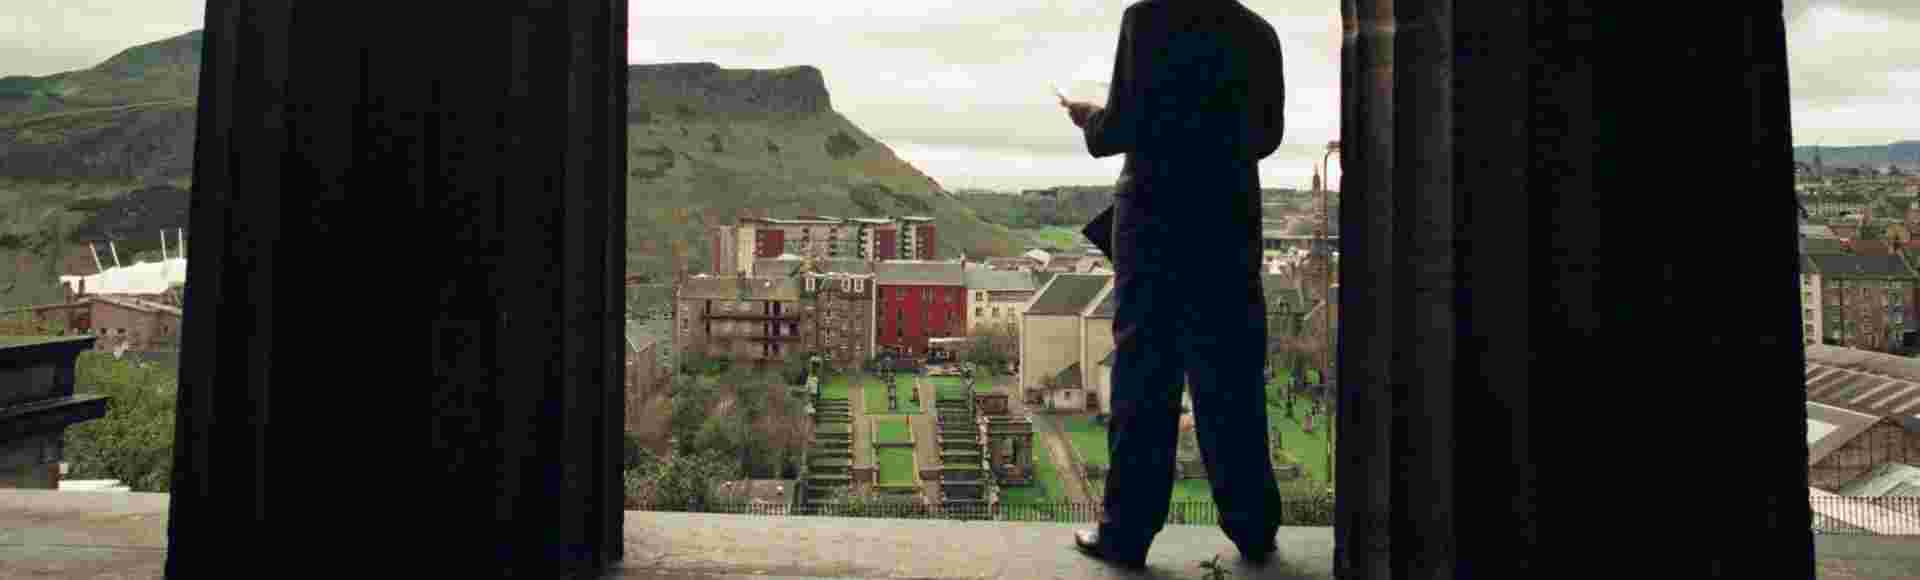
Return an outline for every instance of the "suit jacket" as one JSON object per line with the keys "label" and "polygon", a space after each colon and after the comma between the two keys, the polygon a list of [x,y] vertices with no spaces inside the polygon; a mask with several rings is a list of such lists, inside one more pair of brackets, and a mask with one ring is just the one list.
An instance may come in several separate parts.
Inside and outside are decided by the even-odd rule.
{"label": "suit jacket", "polygon": [[[1125,153],[1126,161],[1115,194],[1137,201],[1140,207],[1174,208],[1169,199],[1219,219],[1221,211],[1247,216],[1257,237],[1260,202],[1257,163],[1278,149],[1284,128],[1284,88],[1280,47],[1276,32],[1267,21],[1234,0],[1142,0],[1129,6],[1124,13],[1107,103],[1085,123],[1084,138],[1089,153],[1096,159]],[[1114,209],[1109,207],[1081,231],[1111,257]]]}

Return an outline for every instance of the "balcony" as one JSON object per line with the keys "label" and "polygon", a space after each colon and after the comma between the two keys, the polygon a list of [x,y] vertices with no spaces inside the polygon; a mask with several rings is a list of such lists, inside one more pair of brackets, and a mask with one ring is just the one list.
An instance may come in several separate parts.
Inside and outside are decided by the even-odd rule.
{"label": "balcony", "polygon": [[798,321],[801,317],[798,311],[775,314],[768,314],[761,312],[742,312],[736,313],[716,312],[704,314],[704,318],[719,320],[773,320]]}
{"label": "balcony", "polygon": [[[702,578],[707,580],[853,578],[1094,579],[1117,578],[1202,578],[1198,563],[1218,555],[1236,580],[1330,578],[1332,537],[1328,527],[1289,527],[1279,532],[1280,558],[1262,569],[1240,563],[1232,545],[1211,525],[1168,525],[1156,540],[1146,573],[1128,573],[1084,557],[1069,549],[1070,533],[1086,524],[1070,524],[681,513],[630,511],[625,512],[626,559],[608,578],[643,580]],[[159,578],[165,559],[168,494],[86,492],[0,489],[0,559],[8,576],[74,579]],[[1816,534],[1818,579],[1826,580],[1920,577],[1920,536],[1891,536]],[[314,546],[317,557],[326,547]]]}

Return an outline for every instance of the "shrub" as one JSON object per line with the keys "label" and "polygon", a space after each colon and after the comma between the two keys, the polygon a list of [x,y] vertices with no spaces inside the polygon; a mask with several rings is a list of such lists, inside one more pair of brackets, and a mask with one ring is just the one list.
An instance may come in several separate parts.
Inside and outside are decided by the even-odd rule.
{"label": "shrub", "polygon": [[100,478],[117,479],[135,492],[165,492],[169,490],[172,463],[177,381],[177,370],[171,367],[150,363],[144,365],[114,358],[110,353],[82,352],[76,363],[76,390],[81,393],[100,394],[110,397],[105,417],[73,425],[65,432],[66,458],[70,465],[68,477],[77,479]]}

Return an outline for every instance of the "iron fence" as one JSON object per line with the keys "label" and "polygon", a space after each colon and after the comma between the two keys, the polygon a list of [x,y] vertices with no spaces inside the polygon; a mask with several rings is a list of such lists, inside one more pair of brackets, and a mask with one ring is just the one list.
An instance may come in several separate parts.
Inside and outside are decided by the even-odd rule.
{"label": "iron fence", "polygon": [[[713,501],[671,504],[642,504],[628,508],[641,511],[709,513],[766,516],[818,516],[917,519],[939,519],[1026,522],[1089,523],[1099,521],[1101,508],[1099,503],[1065,501],[1017,502],[952,501],[948,502],[888,501],[883,499],[869,502],[826,502],[809,505],[790,505],[768,502]],[[1315,498],[1290,498],[1282,501],[1282,526],[1332,526],[1334,500],[1330,497]],[[1217,525],[1219,521],[1218,509],[1213,501],[1174,501],[1169,504],[1168,524]]]}
{"label": "iron fence", "polygon": [[1818,496],[1809,498],[1812,515],[1811,527],[1814,533],[1848,535],[1920,535],[1920,497],[1874,497]]}

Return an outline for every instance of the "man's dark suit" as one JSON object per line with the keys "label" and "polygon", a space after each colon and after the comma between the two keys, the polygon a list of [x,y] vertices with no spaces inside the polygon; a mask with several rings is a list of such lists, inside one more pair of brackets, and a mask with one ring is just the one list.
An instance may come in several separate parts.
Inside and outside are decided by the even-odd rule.
{"label": "man's dark suit", "polygon": [[1245,551],[1270,543],[1278,524],[1278,490],[1269,455],[1264,378],[1266,332],[1261,277],[1261,201],[1257,162],[1277,150],[1282,135],[1284,94],[1278,38],[1270,24],[1234,0],[1142,0],[1126,9],[1107,104],[1084,121],[1086,147],[1094,157],[1127,154],[1114,206],[1089,226],[1087,234],[1109,254],[1115,266],[1115,355],[1109,447],[1113,464],[1107,480],[1100,537],[1127,551],[1144,552],[1167,518],[1183,374],[1190,382],[1199,442],[1224,532]]}

